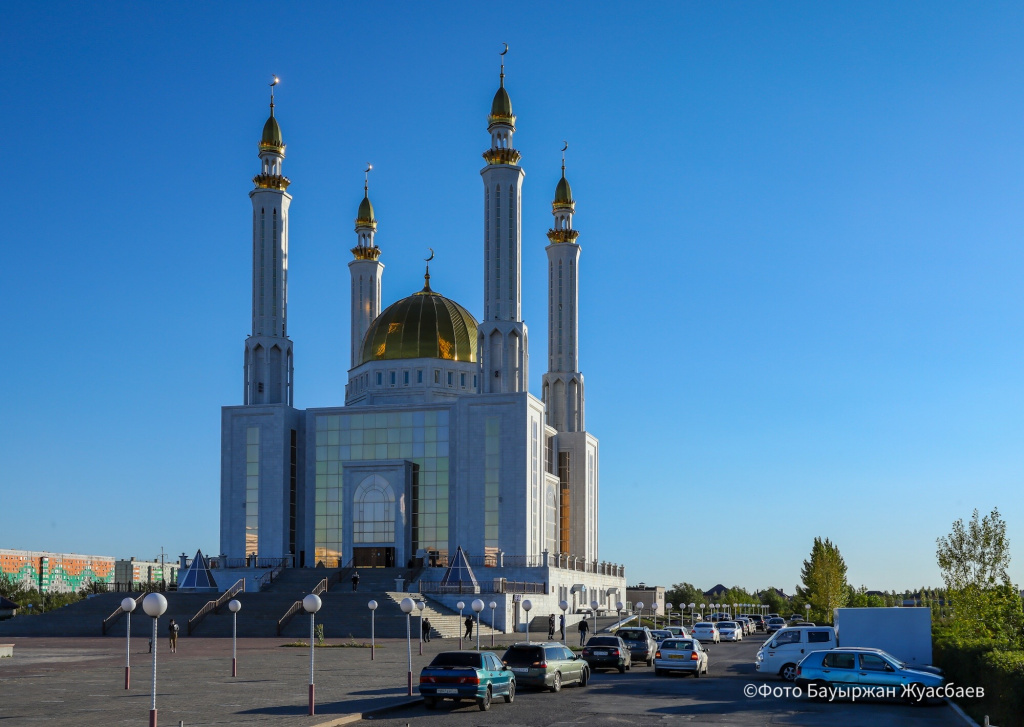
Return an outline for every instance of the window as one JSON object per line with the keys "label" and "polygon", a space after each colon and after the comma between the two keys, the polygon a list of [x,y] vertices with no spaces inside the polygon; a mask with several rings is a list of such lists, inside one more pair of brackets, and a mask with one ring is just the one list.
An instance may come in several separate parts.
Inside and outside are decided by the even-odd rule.
{"label": "window", "polygon": [[449,371],[448,373],[447,371],[447,383],[449,387],[453,387],[453,372]]}
{"label": "window", "polygon": [[847,669],[854,669],[855,665],[855,654],[851,653],[835,652],[827,653],[823,662],[823,666],[830,668]]}
{"label": "window", "polygon": [[466,386],[466,374],[461,372],[460,377],[460,384],[461,388],[465,388]]}
{"label": "window", "polygon": [[417,373],[417,383],[422,385],[423,381],[423,370],[418,370]]}
{"label": "window", "polygon": [[258,554],[258,513],[260,432],[259,427],[246,427],[246,483],[245,506],[246,523],[245,530],[245,544],[246,554]]}
{"label": "window", "polygon": [[831,632],[827,631],[807,631],[807,641],[810,643],[826,643],[832,640]]}
{"label": "window", "polygon": [[404,386],[408,386],[410,382],[410,375],[409,371],[405,371],[404,374]]}
{"label": "window", "polygon": [[356,490],[354,497],[353,534],[355,543],[393,543],[395,538],[394,531],[394,492],[387,480],[377,474],[364,479]]}
{"label": "window", "polygon": [[882,671],[886,671],[888,665],[886,661],[879,656],[874,654],[860,654],[861,670]]}
{"label": "window", "polygon": [[795,630],[792,631],[788,630],[781,631],[776,637],[774,643],[776,647],[781,645],[800,642],[800,632]]}
{"label": "window", "polygon": [[382,383],[382,376],[383,376],[381,372],[377,372],[376,375],[376,385],[381,387]]}
{"label": "window", "polygon": [[396,372],[392,371],[391,373],[390,371],[390,384],[391,386],[395,386],[396,382]]}
{"label": "window", "polygon": [[478,379],[477,375],[473,375],[473,388],[476,389],[478,385]]}
{"label": "window", "polygon": [[439,385],[440,381],[440,370],[435,370],[434,373],[434,383]]}

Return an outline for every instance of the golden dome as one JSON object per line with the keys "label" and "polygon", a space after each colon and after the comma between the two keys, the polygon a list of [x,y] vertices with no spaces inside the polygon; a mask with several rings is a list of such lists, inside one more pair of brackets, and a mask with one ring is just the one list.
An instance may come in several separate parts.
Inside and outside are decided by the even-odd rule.
{"label": "golden dome", "polygon": [[374,209],[372,204],[368,198],[368,196],[364,196],[364,198],[360,203],[355,222],[357,226],[362,225],[371,225],[375,227],[376,220],[374,216]]}
{"label": "golden dome", "polygon": [[430,289],[428,272],[423,290],[393,304],[386,309],[372,322],[363,339],[360,364],[372,361],[401,359],[432,358],[468,362],[477,362],[478,323],[468,311],[457,303],[438,294]]}
{"label": "golden dome", "polygon": [[281,129],[273,114],[273,109],[271,109],[271,114],[264,126],[259,146],[261,149],[284,149],[283,137]]}
{"label": "golden dome", "polygon": [[571,188],[564,174],[564,167],[563,169],[562,176],[556,187],[553,204],[557,206],[568,206],[573,204],[573,200]]}

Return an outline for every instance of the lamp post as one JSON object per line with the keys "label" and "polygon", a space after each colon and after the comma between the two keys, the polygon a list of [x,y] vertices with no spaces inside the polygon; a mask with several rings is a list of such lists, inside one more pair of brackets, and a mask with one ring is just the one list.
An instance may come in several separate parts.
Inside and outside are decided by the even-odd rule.
{"label": "lamp post", "polygon": [[656,631],[658,627],[657,618],[658,605],[656,601],[655,603],[652,603],[650,607],[654,624]]}
{"label": "lamp post", "polygon": [[465,603],[463,601],[459,601],[456,605],[459,610],[460,628],[460,650],[464,649],[463,648],[464,630],[462,622],[463,611],[465,607]]}
{"label": "lamp post", "polygon": [[408,678],[407,682],[408,688],[408,696],[413,696],[412,687],[412,672],[411,649],[411,612],[416,606],[411,598],[406,597],[401,601],[400,606],[401,610],[407,615],[407,645],[408,667]]}
{"label": "lamp post", "polygon": [[594,623],[594,628],[592,634],[593,635],[597,633],[597,610],[600,604],[597,600],[592,600],[590,605],[591,605]]}
{"label": "lamp post", "polygon": [[480,612],[484,609],[485,605],[481,599],[475,599],[471,604],[472,609],[476,613],[477,651],[480,652]]}
{"label": "lamp post", "polygon": [[732,604],[732,612],[730,615],[731,618],[735,618],[736,614],[737,604],[733,603],[735,604]]}
{"label": "lamp post", "polygon": [[617,611],[618,621],[621,621],[621,613],[624,607],[624,603],[620,601],[616,601],[616,607]]}
{"label": "lamp post", "polygon": [[636,603],[635,607],[638,612],[637,621],[638,619],[638,627],[642,627],[642,612],[645,604],[641,601]]}
{"label": "lamp post", "polygon": [[121,608],[127,615],[126,650],[125,683],[125,689],[130,690],[130,646],[131,624],[131,614],[134,610],[136,606],[135,599],[126,596],[121,603]]}
{"label": "lamp post", "polygon": [[808,603],[804,605],[804,606],[806,613],[807,618],[804,620],[809,620],[809,612],[811,607],[812,606]]}
{"label": "lamp post", "polygon": [[303,609],[310,614],[310,670],[309,693],[309,703],[308,714],[312,716],[315,712],[314,659],[314,648],[315,644],[314,640],[315,630],[315,613],[322,607],[322,600],[315,594],[310,594],[305,596],[302,602]]}
{"label": "lamp post", "polygon": [[694,610],[696,605],[693,601],[688,606],[691,612],[691,630],[695,621],[695,614]]}
{"label": "lamp post", "polygon": [[368,603],[368,607],[371,611],[371,660],[375,660],[375,611],[379,604],[374,600],[370,600]]}
{"label": "lamp post", "polygon": [[237,677],[237,614],[242,605],[237,599],[233,599],[228,603],[228,607],[232,614],[233,623],[232,638],[232,677]]}
{"label": "lamp post", "polygon": [[153,641],[152,658],[152,685],[150,719],[150,727],[157,727],[156,688],[156,674],[157,652],[158,643],[157,639],[158,619],[167,610],[167,599],[160,593],[151,593],[143,599],[143,611],[152,618],[152,637]]}
{"label": "lamp post", "polygon": [[[670,602],[667,602],[665,608],[666,606],[666,618],[667,622],[666,627],[667,628],[671,627],[671,619],[672,611],[674,604]],[[682,615],[680,621],[680,627],[682,624]]]}
{"label": "lamp post", "polygon": [[532,608],[532,603],[528,598],[522,602],[522,607],[526,613],[526,625],[527,643],[530,644],[530,634],[529,630],[530,624],[530,620],[529,613]]}
{"label": "lamp post", "polygon": [[491,647],[494,648],[495,630],[495,610],[497,605],[495,601],[492,600],[488,605],[492,612],[492,616],[491,627],[492,631],[491,640]]}
{"label": "lamp post", "polygon": [[419,623],[419,655],[423,654],[422,626],[423,624],[423,611],[425,607],[425,602],[421,600],[416,603],[416,607],[418,611]]}
{"label": "lamp post", "polygon": [[701,602],[700,607],[700,617],[702,621],[704,619],[703,614],[706,609],[706,604]]}
{"label": "lamp post", "polygon": [[561,629],[562,641],[563,645],[566,645],[565,613],[569,606],[568,602],[565,600],[561,600],[559,603],[559,607],[562,611],[561,624]]}

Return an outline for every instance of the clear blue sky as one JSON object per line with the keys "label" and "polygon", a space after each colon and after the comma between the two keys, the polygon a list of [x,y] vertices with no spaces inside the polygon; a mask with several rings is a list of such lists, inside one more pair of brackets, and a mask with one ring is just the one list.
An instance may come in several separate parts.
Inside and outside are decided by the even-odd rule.
{"label": "clear blue sky", "polygon": [[364,162],[371,161],[387,303],[419,289],[426,247],[436,249],[432,286],[480,315],[482,295],[482,158],[501,42],[510,43],[507,71],[524,165],[524,315],[533,335],[531,387],[538,395],[545,362],[545,238],[563,138],[581,232],[581,364],[587,380],[587,427],[601,438],[601,558],[628,564],[630,581],[793,587],[817,534],[840,546],[854,584],[886,589],[940,584],[933,546],[956,518],[999,506],[1010,526],[1016,582],[1024,579],[1024,11],[1020,2],[439,4],[246,2],[227,4],[17,4],[6,7],[0,37],[4,196],[0,280],[6,321],[0,449],[0,546],[142,557],[219,547],[219,407],[242,402],[242,344],[250,326],[250,185],[272,72],[282,77],[277,111],[289,149],[284,171],[292,180],[290,320],[298,407],[341,404],[348,360],[348,263]]}

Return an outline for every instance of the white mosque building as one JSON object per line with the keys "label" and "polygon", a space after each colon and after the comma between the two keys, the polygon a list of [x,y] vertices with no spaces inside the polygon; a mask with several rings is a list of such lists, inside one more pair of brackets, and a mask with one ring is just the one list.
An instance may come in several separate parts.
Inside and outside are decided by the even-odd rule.
{"label": "white mosque building", "polygon": [[529,392],[529,333],[521,312],[522,239],[521,206],[524,171],[513,143],[516,120],[502,76],[488,116],[489,148],[483,153],[484,297],[480,320],[468,309],[431,288],[428,268],[422,288],[382,309],[384,264],[374,236],[378,225],[366,186],[356,217],[351,278],[351,359],[344,405],[294,409],[293,342],[287,335],[290,180],[282,174],[286,148],[272,101],[259,146],[260,172],[253,180],[252,334],[245,341],[244,404],[222,409],[221,553],[228,559],[286,560],[296,567],[403,566],[415,561],[444,564],[460,545],[477,568],[485,565],[548,584],[556,602],[586,582],[609,608],[625,595],[624,569],[598,559],[599,442],[585,427],[585,392],[578,352],[579,233],[573,226],[575,203],[563,164],[552,202],[553,228],[547,231],[548,284],[547,365],[541,399]]}

